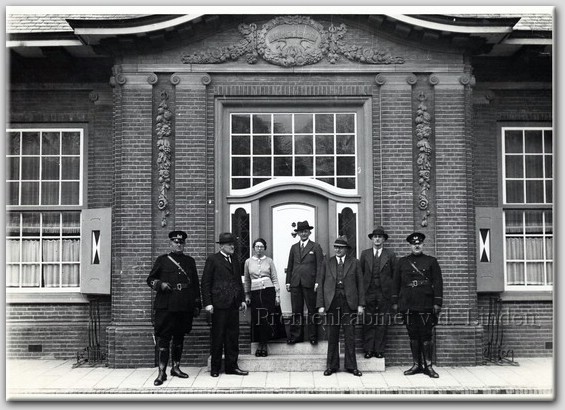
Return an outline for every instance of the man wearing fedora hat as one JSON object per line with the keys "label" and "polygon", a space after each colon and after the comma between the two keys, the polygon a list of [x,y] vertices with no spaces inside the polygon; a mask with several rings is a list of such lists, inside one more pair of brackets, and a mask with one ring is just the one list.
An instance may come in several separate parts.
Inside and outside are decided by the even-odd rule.
{"label": "man wearing fedora hat", "polygon": [[396,255],[393,251],[384,247],[384,243],[388,240],[388,235],[382,226],[378,226],[367,236],[372,240],[373,246],[361,252],[360,261],[363,274],[366,305],[363,320],[363,339],[364,357],[368,359],[372,357],[383,358],[386,344],[387,330],[391,320],[390,313],[392,286],[392,277],[397,260]]}
{"label": "man wearing fedora hat", "polygon": [[286,273],[286,289],[291,295],[292,321],[290,327],[290,334],[287,340],[288,345],[304,341],[304,334],[303,311],[305,301],[308,311],[308,330],[310,343],[314,345],[318,343],[318,330],[314,318],[316,303],[316,298],[317,278],[321,271],[323,260],[323,252],[321,246],[316,242],[309,240],[313,227],[306,220],[298,223],[295,231],[300,238],[296,244],[292,245],[290,250]]}
{"label": "man wearing fedora hat", "polygon": [[339,337],[340,327],[344,329],[345,351],[344,369],[356,376],[360,376],[363,374],[358,370],[355,351],[355,327],[358,315],[362,315],[365,302],[362,271],[359,262],[354,256],[346,255],[351,248],[345,236],[340,236],[335,241],[334,245],[335,255],[324,262],[318,285],[317,300],[318,313],[322,314],[327,313],[325,322],[328,326],[328,343],[327,364],[324,375],[328,376],[340,369],[339,358]]}
{"label": "man wearing fedora hat", "polygon": [[437,324],[437,320],[440,313],[443,300],[443,282],[441,269],[436,258],[423,253],[425,235],[419,232],[415,232],[407,236],[406,241],[411,245],[411,254],[399,259],[393,278],[392,309],[397,310],[403,314],[410,341],[410,345],[413,361],[413,366],[404,372],[405,376],[419,373],[423,373],[433,378],[438,378],[439,376],[432,366],[433,347],[432,343],[433,327]]}
{"label": "man wearing fedora hat", "polygon": [[167,379],[166,370],[169,359],[169,346],[172,338],[172,364],[171,375],[181,378],[188,378],[187,374],[183,372],[179,368],[183,349],[184,335],[189,333],[192,328],[193,317],[200,314],[201,305],[199,281],[195,261],[192,257],[183,253],[187,234],[183,231],[173,231],[169,233],[171,252],[158,257],[147,279],[147,284],[156,292],[154,304],[154,332],[158,340],[159,355],[158,360],[159,373],[154,382],[156,386],[160,385]]}
{"label": "man wearing fedora hat", "polygon": [[238,368],[239,342],[239,310],[245,311],[247,307],[244,297],[244,292],[242,280],[241,266],[234,253],[236,238],[231,232],[220,233],[218,243],[220,248],[219,252],[209,255],[206,260],[202,278],[202,300],[206,310],[211,316],[211,377],[218,377],[221,366],[222,352],[225,356],[225,373],[244,376],[249,373]]}

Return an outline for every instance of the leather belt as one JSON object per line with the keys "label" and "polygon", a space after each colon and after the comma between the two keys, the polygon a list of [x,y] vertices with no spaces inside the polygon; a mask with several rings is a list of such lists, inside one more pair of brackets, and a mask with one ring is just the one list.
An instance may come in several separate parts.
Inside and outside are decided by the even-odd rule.
{"label": "leather belt", "polygon": [[405,287],[410,287],[412,288],[421,286],[430,285],[430,282],[427,280],[413,280],[405,285],[407,286]]}
{"label": "leather belt", "polygon": [[184,289],[188,288],[188,283],[177,283],[175,287],[174,288],[175,290],[182,291],[180,290]]}

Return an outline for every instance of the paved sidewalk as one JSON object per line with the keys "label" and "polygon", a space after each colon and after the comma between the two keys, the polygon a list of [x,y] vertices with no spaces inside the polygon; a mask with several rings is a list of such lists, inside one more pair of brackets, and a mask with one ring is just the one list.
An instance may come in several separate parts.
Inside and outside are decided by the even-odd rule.
{"label": "paved sidewalk", "polygon": [[328,400],[486,400],[526,400],[545,401],[554,399],[554,367],[552,358],[516,358],[517,365],[490,365],[470,367],[435,367],[441,378],[432,379],[425,375],[403,376],[404,367],[390,366],[383,372],[365,372],[362,377],[356,377],[344,371],[325,377],[322,370],[315,372],[252,372],[246,377],[222,374],[217,378],[212,378],[205,367],[182,367],[191,376],[187,379],[171,377],[161,386],[155,388],[153,381],[157,374],[157,368],[113,369],[102,366],[92,367],[84,364],[74,368],[75,360],[8,360],[6,364],[6,400],[13,400],[186,400]]}

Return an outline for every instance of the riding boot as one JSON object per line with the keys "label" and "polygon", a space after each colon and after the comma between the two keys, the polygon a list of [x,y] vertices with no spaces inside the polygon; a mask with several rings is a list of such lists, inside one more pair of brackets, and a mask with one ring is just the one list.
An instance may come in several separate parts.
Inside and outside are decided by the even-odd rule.
{"label": "riding boot", "polygon": [[409,370],[404,371],[404,375],[412,375],[424,372],[423,371],[421,359],[421,351],[420,344],[419,340],[415,339],[410,339],[410,346],[413,359],[413,365]]}
{"label": "riding boot", "polygon": [[169,357],[169,349],[167,348],[159,348],[159,370],[158,377],[155,379],[154,384],[156,386],[162,385],[164,381],[167,380],[166,369],[168,363]]}
{"label": "riding boot", "polygon": [[439,378],[439,375],[435,371],[432,366],[432,362],[433,344],[429,341],[424,341],[423,344],[424,367],[424,374],[425,374],[432,378]]}
{"label": "riding boot", "polygon": [[173,345],[172,348],[172,354],[173,364],[171,370],[171,374],[172,376],[176,376],[180,378],[189,378],[188,374],[185,373],[181,371],[179,367],[180,365],[181,357],[182,355],[183,345]]}

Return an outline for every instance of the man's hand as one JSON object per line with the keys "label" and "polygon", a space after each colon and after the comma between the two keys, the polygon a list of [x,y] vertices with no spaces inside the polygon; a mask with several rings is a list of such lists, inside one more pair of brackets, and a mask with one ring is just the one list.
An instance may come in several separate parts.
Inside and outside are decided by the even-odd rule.
{"label": "man's hand", "polygon": [[240,308],[241,311],[246,312],[247,308],[247,304],[244,302],[242,302]]}
{"label": "man's hand", "polygon": [[162,291],[167,292],[171,292],[172,290],[172,288],[168,282],[162,282],[160,286]]}
{"label": "man's hand", "polygon": [[325,312],[325,308],[323,307],[319,307],[318,309],[318,313],[323,314]]}
{"label": "man's hand", "polygon": [[213,314],[214,312],[214,310],[213,305],[207,305],[205,308],[205,309],[208,313]]}
{"label": "man's hand", "polygon": [[290,292],[290,284],[286,284],[286,288],[287,292]]}
{"label": "man's hand", "polygon": [[364,311],[364,307],[362,306],[358,306],[358,314],[361,315],[362,315]]}
{"label": "man's hand", "polygon": [[251,301],[250,296],[246,295],[245,297],[245,301],[246,305],[250,305]]}
{"label": "man's hand", "polygon": [[319,285],[317,284],[319,283],[315,283],[314,288],[314,292],[316,292]]}
{"label": "man's hand", "polygon": [[437,305],[433,305],[433,312],[436,316],[440,316],[439,315],[441,311],[441,306]]}
{"label": "man's hand", "polygon": [[198,317],[200,315],[200,311],[201,311],[199,307],[195,307],[194,310],[193,315],[194,317]]}
{"label": "man's hand", "polygon": [[278,306],[280,305],[280,296],[276,296],[275,299],[275,305]]}
{"label": "man's hand", "polygon": [[394,305],[391,305],[392,312],[395,313],[396,313],[398,309],[398,305],[396,304],[392,304]]}

